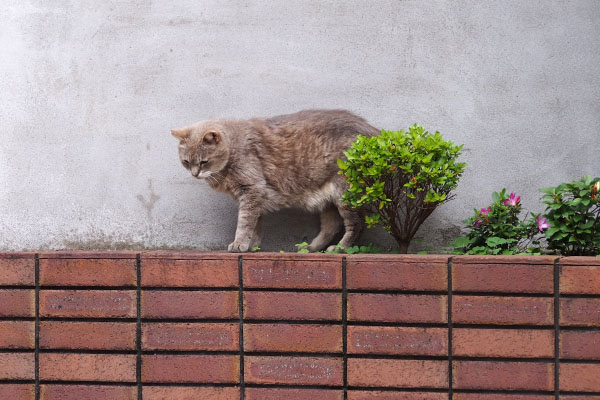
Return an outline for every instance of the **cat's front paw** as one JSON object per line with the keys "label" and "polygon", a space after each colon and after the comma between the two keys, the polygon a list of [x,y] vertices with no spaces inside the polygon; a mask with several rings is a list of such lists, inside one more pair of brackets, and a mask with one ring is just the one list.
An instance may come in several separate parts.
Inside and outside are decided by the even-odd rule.
{"label": "cat's front paw", "polygon": [[228,250],[230,252],[245,252],[249,251],[250,247],[250,243],[244,243],[239,241],[235,241],[230,244],[229,243]]}

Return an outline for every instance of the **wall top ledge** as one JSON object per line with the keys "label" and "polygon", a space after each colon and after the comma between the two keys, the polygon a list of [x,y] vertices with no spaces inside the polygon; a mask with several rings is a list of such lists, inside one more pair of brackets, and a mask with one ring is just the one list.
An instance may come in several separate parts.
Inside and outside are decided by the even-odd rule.
{"label": "wall top ledge", "polygon": [[569,257],[564,257],[560,259],[560,265],[569,265],[596,266],[600,266],[600,257],[586,256],[573,256]]}
{"label": "wall top ledge", "polygon": [[17,259],[30,258],[34,258],[36,253],[32,252],[0,252],[0,259]]}
{"label": "wall top ledge", "polygon": [[284,253],[272,252],[236,253],[205,251],[178,251],[160,250],[138,251],[83,251],[32,252],[0,252],[0,259],[33,259],[37,254],[40,259],[134,259],[140,256],[142,260],[147,259],[198,260],[238,260],[241,256],[243,260],[276,260],[299,261],[341,261],[344,257],[349,263],[360,262],[387,262],[410,263],[446,263],[450,260],[455,264],[510,264],[553,265],[557,259],[562,266],[600,266],[600,257],[588,256],[573,256],[569,257],[551,256],[459,255],[441,254],[342,254],[302,253],[288,252]]}
{"label": "wall top ledge", "polygon": [[510,256],[504,255],[463,255],[459,256],[452,256],[452,260],[453,264],[487,264],[491,263],[496,264],[519,264],[552,265],[556,260],[561,258],[558,256],[522,256],[514,255]]}
{"label": "wall top ledge", "polygon": [[352,255],[344,254],[349,262],[375,262],[379,261],[384,262],[419,263],[442,263],[446,264],[451,257],[451,255],[427,254],[356,254]]}
{"label": "wall top ledge", "polygon": [[153,250],[151,251],[143,251],[139,253],[142,259],[158,259],[203,260],[224,260],[239,259],[240,253],[219,252],[211,251],[180,251],[158,250]]}
{"label": "wall top ledge", "polygon": [[135,259],[139,253],[134,251],[58,251],[54,252],[45,252],[39,253],[39,258],[42,259]]}

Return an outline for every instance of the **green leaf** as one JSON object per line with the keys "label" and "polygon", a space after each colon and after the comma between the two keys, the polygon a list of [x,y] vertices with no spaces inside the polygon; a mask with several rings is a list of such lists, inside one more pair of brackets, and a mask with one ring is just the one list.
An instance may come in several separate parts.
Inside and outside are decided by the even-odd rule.
{"label": "green leaf", "polygon": [[486,239],[486,244],[490,247],[495,247],[508,243],[508,240],[504,238],[496,237],[493,236]]}
{"label": "green leaf", "polygon": [[453,247],[462,247],[467,246],[470,242],[470,240],[466,237],[457,237],[451,245]]}

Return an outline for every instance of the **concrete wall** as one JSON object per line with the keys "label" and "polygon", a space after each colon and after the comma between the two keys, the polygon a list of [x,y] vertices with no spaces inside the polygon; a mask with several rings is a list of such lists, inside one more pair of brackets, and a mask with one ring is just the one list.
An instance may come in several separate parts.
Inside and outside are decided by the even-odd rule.
{"label": "concrete wall", "polygon": [[[425,240],[417,247],[442,246],[459,232],[460,222],[475,208],[487,205],[492,191],[505,187],[522,195],[526,208],[540,210],[538,188],[600,172],[600,3],[596,0],[483,1],[315,0],[131,0],[127,1],[3,0],[0,7],[0,250],[158,247],[222,249],[233,239],[237,206],[231,200],[190,177],[178,162],[175,142],[168,130],[209,117],[243,118],[292,112],[306,108],[347,108],[367,118],[375,126],[396,130],[418,122],[465,146],[464,158],[469,164],[454,201],[438,209],[418,234]],[[298,212],[284,212],[268,218],[263,249],[287,249],[317,232],[317,219]],[[391,243],[381,231],[366,233],[362,242]]]}

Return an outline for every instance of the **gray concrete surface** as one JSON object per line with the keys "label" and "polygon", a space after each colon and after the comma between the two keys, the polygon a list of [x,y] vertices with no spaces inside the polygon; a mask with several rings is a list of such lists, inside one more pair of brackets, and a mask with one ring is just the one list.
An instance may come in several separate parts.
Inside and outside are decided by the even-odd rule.
{"label": "gray concrete surface", "polygon": [[[396,130],[418,122],[465,146],[463,159],[470,164],[453,201],[436,211],[418,234],[422,241],[413,248],[441,248],[460,231],[460,222],[475,208],[487,205],[492,191],[505,187],[520,194],[526,207],[540,211],[538,188],[600,172],[600,2],[596,0],[506,0],[498,2],[477,0],[372,0],[123,0],[2,0],[0,8],[0,250],[44,249],[175,248],[222,249],[233,239],[237,206],[230,200],[191,178],[178,162],[175,142],[168,130],[209,117],[242,118],[286,113],[308,108],[347,108],[365,117],[375,126]],[[263,250],[287,249],[317,232],[317,218],[293,210],[268,217]],[[361,242],[392,243],[381,230],[364,234]]]}

